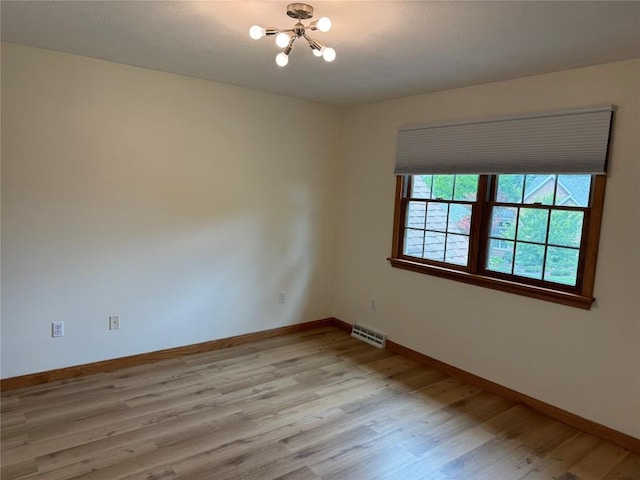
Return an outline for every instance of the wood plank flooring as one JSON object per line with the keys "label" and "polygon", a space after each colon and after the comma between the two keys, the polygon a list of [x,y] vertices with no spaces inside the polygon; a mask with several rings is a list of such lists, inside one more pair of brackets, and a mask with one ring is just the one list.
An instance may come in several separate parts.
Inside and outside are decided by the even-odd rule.
{"label": "wood plank flooring", "polygon": [[546,417],[527,408],[485,392],[401,356],[369,346],[332,326],[229,348],[84,377],[4,392],[1,405],[1,479],[171,480],[284,479],[495,480],[592,480],[640,480],[640,456]]}

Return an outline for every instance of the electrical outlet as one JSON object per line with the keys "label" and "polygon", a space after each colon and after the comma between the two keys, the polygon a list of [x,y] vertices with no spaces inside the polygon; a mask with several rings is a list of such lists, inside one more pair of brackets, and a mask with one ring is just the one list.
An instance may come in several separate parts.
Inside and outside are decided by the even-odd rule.
{"label": "electrical outlet", "polygon": [[52,322],[52,337],[63,337],[64,335],[64,322],[62,321],[58,321],[56,322]]}
{"label": "electrical outlet", "polygon": [[370,305],[371,310],[377,310],[377,299],[375,298],[371,298]]}
{"label": "electrical outlet", "polygon": [[286,293],[287,292],[283,291],[279,293],[279,303],[282,304],[286,303]]}
{"label": "electrical outlet", "polygon": [[110,315],[109,318],[109,329],[112,330],[116,330],[120,328],[120,316],[118,315]]}

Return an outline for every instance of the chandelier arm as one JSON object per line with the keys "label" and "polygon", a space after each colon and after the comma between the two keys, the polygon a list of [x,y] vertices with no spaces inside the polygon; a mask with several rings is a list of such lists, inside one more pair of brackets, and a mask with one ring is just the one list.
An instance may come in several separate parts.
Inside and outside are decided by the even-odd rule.
{"label": "chandelier arm", "polygon": [[308,43],[311,48],[315,50],[319,50],[320,51],[323,45],[319,42],[315,40],[310,37],[305,33],[303,36]]}
{"label": "chandelier arm", "polygon": [[296,36],[292,36],[288,44],[283,50],[284,55],[286,55],[288,56],[291,52],[293,48],[295,40],[299,37]]}

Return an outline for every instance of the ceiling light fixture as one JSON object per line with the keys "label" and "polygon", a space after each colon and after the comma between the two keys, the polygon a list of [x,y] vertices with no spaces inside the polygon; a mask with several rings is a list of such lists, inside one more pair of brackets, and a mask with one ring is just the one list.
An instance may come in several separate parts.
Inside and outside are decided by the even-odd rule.
{"label": "ceiling light fixture", "polygon": [[302,21],[313,17],[313,7],[307,4],[301,3],[292,3],[287,6],[287,15],[299,21],[290,29],[281,29],[270,27],[261,27],[257,25],[252,26],[249,30],[250,37],[257,40],[265,36],[275,36],[275,41],[276,45],[284,50],[276,56],[276,61],[277,65],[283,67],[287,65],[289,60],[289,55],[292,51],[295,40],[302,37],[307,41],[314,55],[323,57],[325,61],[330,62],[334,61],[336,57],[336,53],[334,49],[326,46],[319,42],[309,37],[306,33],[306,28],[313,31],[318,30],[322,32],[327,32],[331,29],[332,23],[328,17],[324,17],[312,22],[307,26],[303,25]]}

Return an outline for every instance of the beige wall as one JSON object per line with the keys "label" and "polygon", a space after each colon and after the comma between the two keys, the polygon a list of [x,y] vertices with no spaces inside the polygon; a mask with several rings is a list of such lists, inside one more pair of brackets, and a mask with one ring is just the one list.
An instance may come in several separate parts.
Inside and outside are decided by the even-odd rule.
{"label": "beige wall", "polygon": [[[344,110],[200,80],[15,45],[2,44],[2,378],[219,338],[329,316],[377,327],[404,345],[598,422],[640,437],[640,273],[638,197],[639,163],[639,62],[623,62],[431,94]],[[597,302],[589,312],[391,268],[385,258],[390,254],[393,215],[395,135],[399,125],[605,104],[618,104],[596,286]],[[51,339],[50,322],[65,320],[66,337]],[[114,312],[122,315],[122,330],[109,332],[106,317]],[[276,303],[279,291],[287,290],[287,304]],[[368,309],[373,296],[379,301],[377,311]]]}
{"label": "beige wall", "polygon": [[[318,104],[170,74],[9,44],[2,44],[2,378],[193,343],[331,316],[333,181],[337,111]],[[66,331],[64,338],[51,339],[51,321],[64,320]],[[107,315],[121,314],[121,330],[109,332]],[[287,291],[287,303],[278,305],[278,292]]]}
{"label": "beige wall", "polygon": [[[638,186],[639,176],[639,61],[629,61],[405,98],[351,109],[344,118],[341,195],[342,210],[337,229],[340,235],[334,303],[334,313],[338,318],[375,327],[387,333],[395,341],[436,358],[623,432],[640,437],[640,307],[639,252],[640,226]],[[619,106],[615,121],[595,292],[597,300],[590,312],[393,268],[385,261],[391,250],[395,180],[393,171],[396,128],[402,125],[610,104]],[[371,297],[378,298],[377,311],[369,309]]]}

